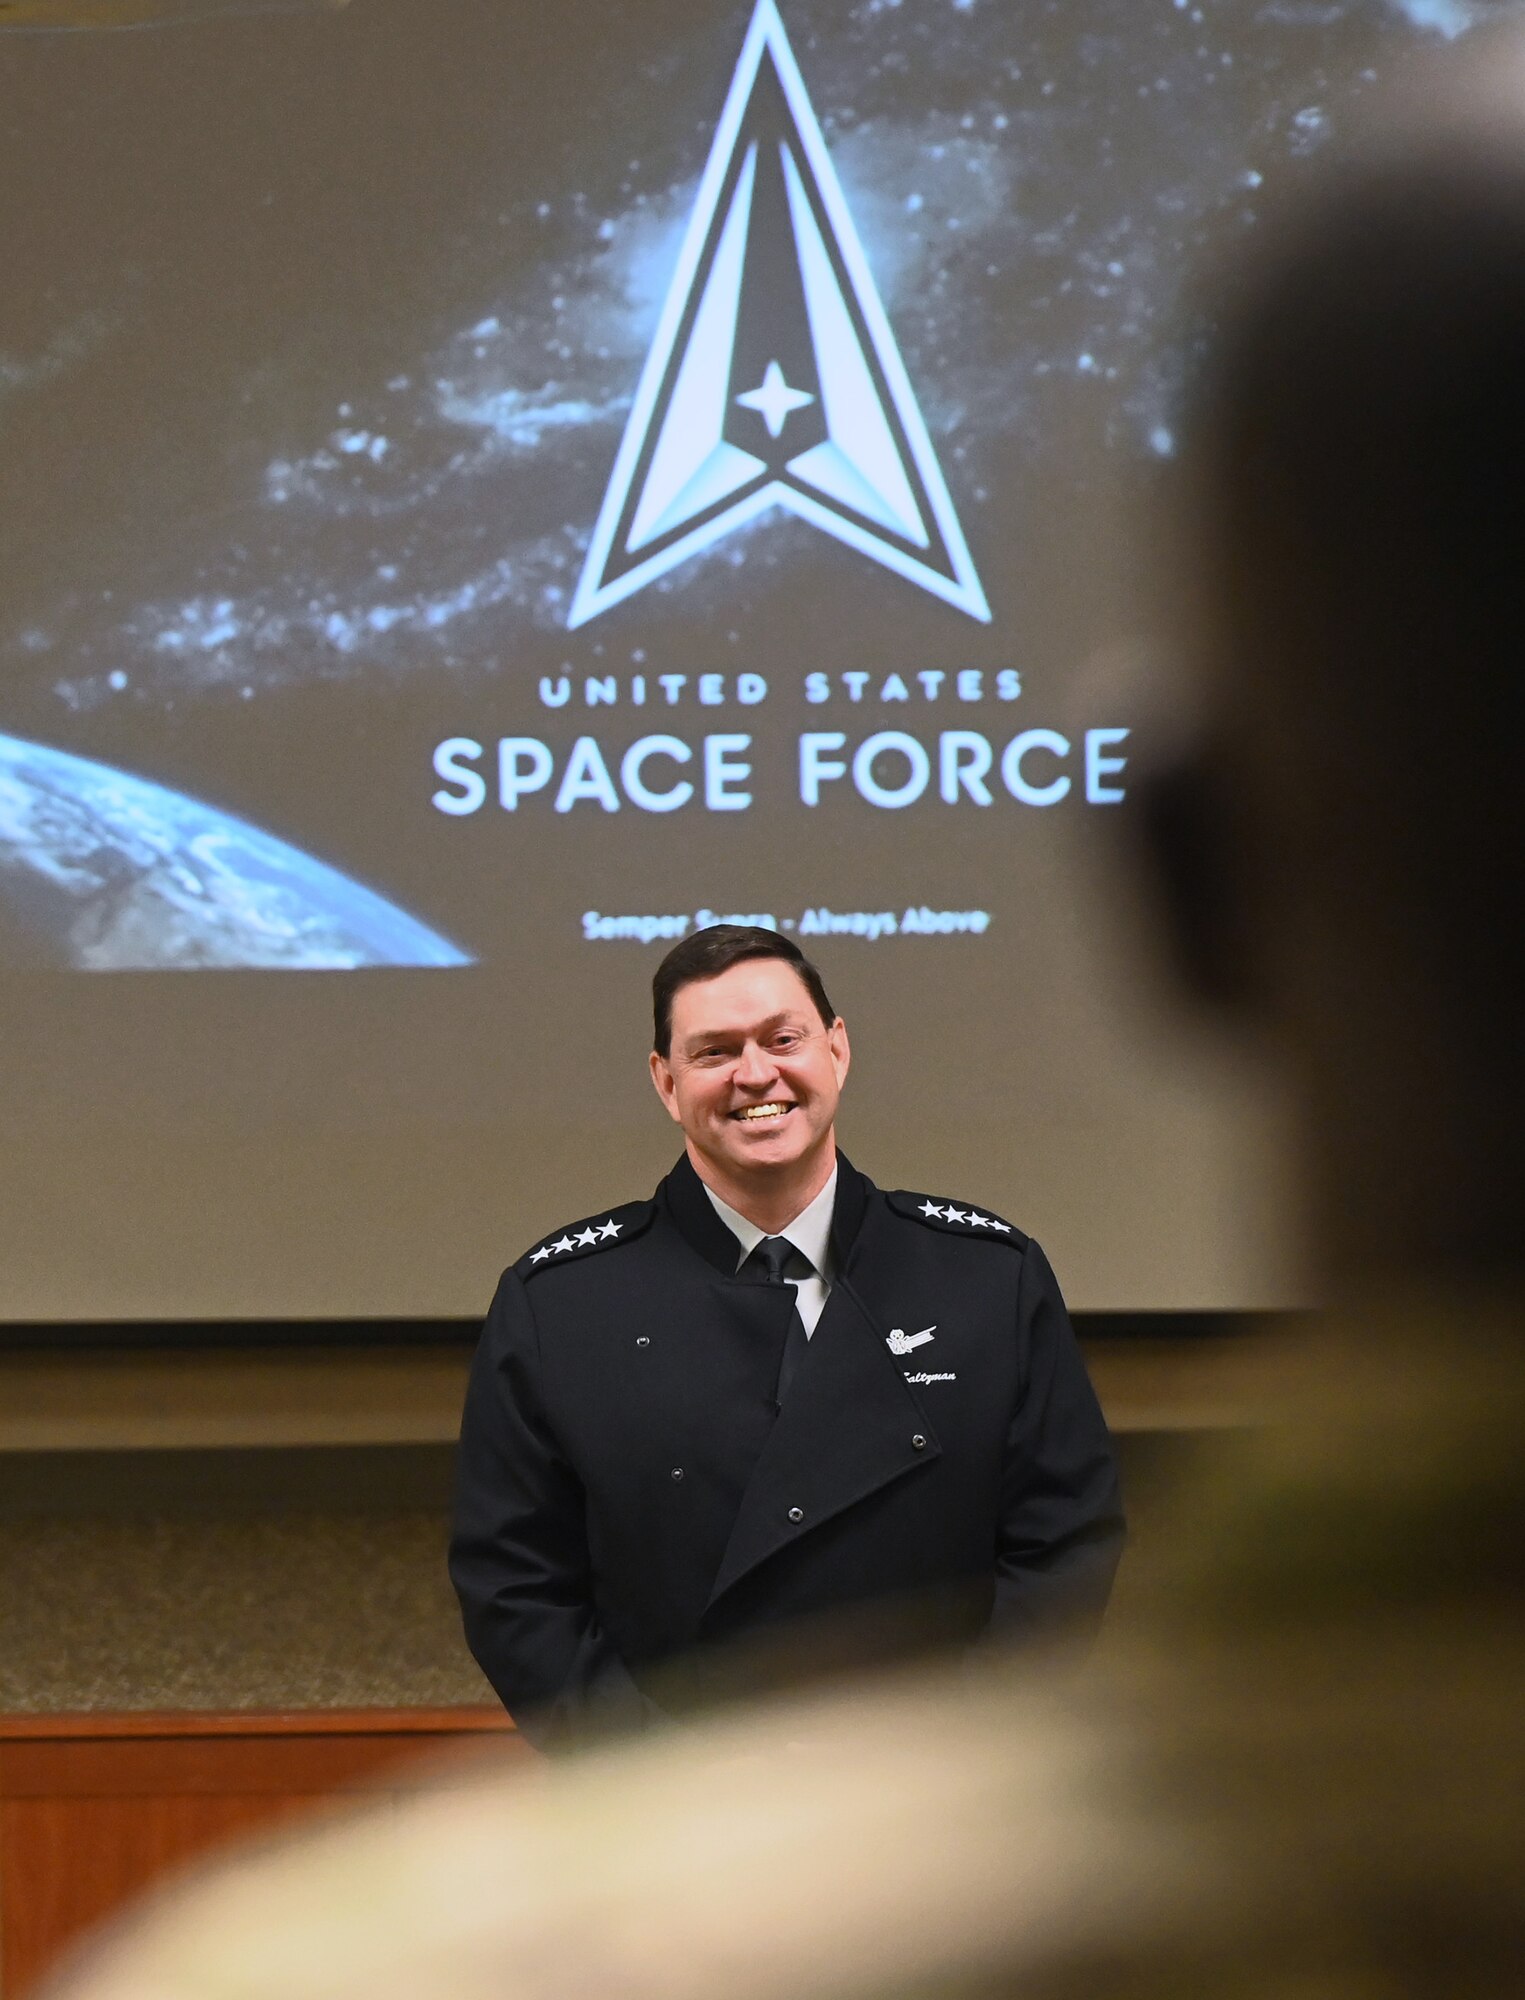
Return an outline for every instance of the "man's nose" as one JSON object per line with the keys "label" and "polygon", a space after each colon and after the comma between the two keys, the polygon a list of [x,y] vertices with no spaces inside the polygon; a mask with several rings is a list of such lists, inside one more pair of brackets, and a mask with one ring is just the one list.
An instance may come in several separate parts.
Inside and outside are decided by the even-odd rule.
{"label": "man's nose", "polygon": [[765,1088],[777,1075],[776,1066],[762,1048],[757,1043],[747,1043],[739,1059],[734,1074],[735,1082],[748,1089]]}

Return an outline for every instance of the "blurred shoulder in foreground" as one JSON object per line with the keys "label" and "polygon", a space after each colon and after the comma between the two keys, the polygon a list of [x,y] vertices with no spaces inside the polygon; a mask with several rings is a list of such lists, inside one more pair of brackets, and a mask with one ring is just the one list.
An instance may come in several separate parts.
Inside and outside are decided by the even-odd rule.
{"label": "blurred shoulder in foreground", "polygon": [[[1290,1408],[1316,1398],[1317,1422],[1296,1417],[1208,1467],[1182,1504],[1170,1575],[1154,1580],[1155,1612],[1103,1654],[1083,1684],[1051,1689],[1033,1668],[911,1677],[612,1750],[507,1783],[467,1775],[412,1802],[255,1855],[163,1901],[64,1981],[56,2000],[544,2000],[582,1993],[631,2000],[776,2000],[776,1996],[1031,1995],[1040,2000],[1175,2000],[1177,1995],[1497,1997],[1516,1993],[1523,1946],[1518,1857],[1525,1848],[1520,1525],[1525,1398],[1518,1303],[1474,1297],[1352,1319],[1307,1354],[1279,1357]],[[1368,1362],[1375,1340],[1383,1358],[1376,1395]]]}

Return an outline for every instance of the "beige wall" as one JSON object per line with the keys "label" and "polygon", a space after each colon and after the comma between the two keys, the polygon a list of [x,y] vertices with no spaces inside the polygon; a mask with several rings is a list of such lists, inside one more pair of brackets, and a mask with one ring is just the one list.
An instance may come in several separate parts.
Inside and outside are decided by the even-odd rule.
{"label": "beige wall", "polygon": [[470,1352],[461,1346],[344,1348],[179,1350],[0,1354],[0,1451],[63,1451],[93,1449],[410,1444],[445,1444],[455,1437]]}
{"label": "beige wall", "polygon": [[[5,1452],[25,1451],[448,1444],[456,1435],[469,1355],[466,1347],[397,1347],[234,1350],[0,1354],[0,1480]],[[1114,1430],[1193,1429],[1241,1420],[1244,1394],[1223,1382],[1216,1342],[1183,1339],[1088,1342],[1088,1360]]]}

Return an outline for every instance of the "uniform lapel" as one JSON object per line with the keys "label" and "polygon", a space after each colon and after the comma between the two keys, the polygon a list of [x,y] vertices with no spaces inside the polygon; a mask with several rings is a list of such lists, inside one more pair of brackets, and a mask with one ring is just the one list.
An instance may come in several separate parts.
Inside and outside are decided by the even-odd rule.
{"label": "uniform lapel", "polygon": [[[710,1264],[727,1277],[736,1273],[739,1251],[737,1240],[718,1213],[686,1152],[658,1187],[657,1197],[684,1238]],[[846,1271],[865,1214],[870,1183],[853,1167],[845,1155],[837,1151],[838,1180],[831,1232],[836,1269]]]}
{"label": "uniform lapel", "polygon": [[740,1251],[737,1239],[717,1212],[689,1158],[684,1154],[661,1183],[657,1192],[679,1232],[696,1252],[724,1276],[731,1277],[736,1272]]}
{"label": "uniform lapel", "polygon": [[[738,1515],[710,1595],[709,1606],[764,1560],[852,1505],[940,1455],[939,1444],[880,1327],[853,1288],[850,1256],[835,1285],[788,1395],[744,1493]],[[865,1204],[866,1185],[848,1168],[854,1182],[859,1219]]]}

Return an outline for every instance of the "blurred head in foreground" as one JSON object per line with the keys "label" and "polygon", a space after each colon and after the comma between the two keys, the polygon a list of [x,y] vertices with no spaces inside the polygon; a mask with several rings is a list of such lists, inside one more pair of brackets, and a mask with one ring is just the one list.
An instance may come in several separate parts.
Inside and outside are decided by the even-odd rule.
{"label": "blurred head in foreground", "polygon": [[1199,990],[1270,1027],[1289,1058],[1302,1111],[1310,1222],[1329,1277],[1365,1285],[1393,1268],[1395,1228],[1422,1239],[1427,1275],[1520,1268],[1519,940],[1525,872],[1519,751],[1525,611],[1525,45],[1515,38],[1431,72],[1396,119],[1269,225],[1218,300],[1219,337],[1198,410],[1187,550],[1200,603],[1207,714],[1197,762],[1156,805],[1184,960]]}
{"label": "blurred head in foreground", "polygon": [[1517,1229],[1514,941],[1521,908],[1515,735],[1525,567],[1517,484],[1525,457],[1525,46],[1514,42],[1460,73],[1275,227],[1233,289],[1200,415],[1195,532],[1212,665],[1200,754],[1159,788],[1151,820],[1170,886],[1177,946],[1199,990],[1277,1034],[1301,1091],[1325,1261],[1349,1293],[1389,1291],[1320,1336],[1337,1365],[1287,1363],[1294,1418],[1185,1497],[1178,1542],[1190,1555],[1081,1689],[1050,1691],[1007,1668],[886,1685],[625,1749],[535,1784],[447,1794],[209,1881],[78,1973],[70,2000],[438,2000],[616,1993],[624,2000],[1021,1996],[1025,1999],[1505,2000],[1522,1965],[1525,1408]]}

